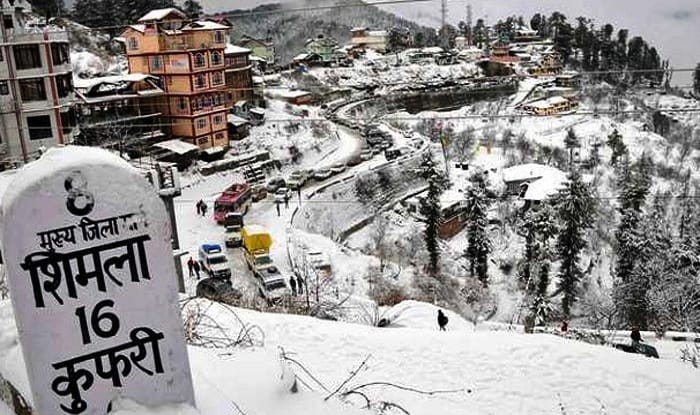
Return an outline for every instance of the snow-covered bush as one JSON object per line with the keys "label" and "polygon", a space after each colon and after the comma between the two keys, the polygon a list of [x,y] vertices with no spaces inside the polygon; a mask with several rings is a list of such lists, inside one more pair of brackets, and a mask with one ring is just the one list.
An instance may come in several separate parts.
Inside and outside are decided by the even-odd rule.
{"label": "snow-covered bush", "polygon": [[404,288],[390,280],[385,278],[379,278],[371,287],[368,293],[369,297],[380,306],[393,306],[409,298]]}
{"label": "snow-covered bush", "polygon": [[700,343],[695,343],[688,345],[684,346],[681,350],[681,354],[680,359],[681,361],[689,364],[696,368],[700,369]]}

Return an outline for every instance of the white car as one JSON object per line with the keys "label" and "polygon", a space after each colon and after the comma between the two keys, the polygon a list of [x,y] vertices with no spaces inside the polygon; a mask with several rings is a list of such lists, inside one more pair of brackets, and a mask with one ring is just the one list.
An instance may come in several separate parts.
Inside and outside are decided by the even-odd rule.
{"label": "white car", "polygon": [[374,155],[372,150],[370,149],[363,149],[360,154],[360,159],[363,161],[367,161],[371,159]]}
{"label": "white car", "polygon": [[314,179],[319,180],[323,180],[327,179],[332,176],[333,172],[329,169],[319,169],[315,171],[313,175]]}
{"label": "white car", "polygon": [[333,165],[332,165],[330,169],[333,174],[337,174],[341,173],[346,170],[347,166],[345,163],[337,163]]}
{"label": "white car", "polygon": [[289,200],[291,197],[291,192],[288,188],[284,187],[281,187],[275,192],[274,197],[276,202],[283,202],[286,200],[284,199]]}

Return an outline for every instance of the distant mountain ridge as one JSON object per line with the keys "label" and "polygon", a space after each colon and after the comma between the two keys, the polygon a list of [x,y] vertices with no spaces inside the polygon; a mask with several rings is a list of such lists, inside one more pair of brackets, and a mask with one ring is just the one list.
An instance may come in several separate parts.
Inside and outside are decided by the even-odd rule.
{"label": "distant mountain ridge", "polygon": [[[250,10],[233,10],[221,13],[231,15],[252,14],[228,19],[234,25],[234,37],[239,37],[245,34],[263,39],[269,36],[274,43],[281,63],[287,63],[296,55],[302,52],[306,41],[320,34],[334,38],[341,45],[350,43],[351,37],[350,28],[362,26],[377,30],[389,29],[393,27],[407,28],[413,33],[421,31],[434,31],[435,29],[420,25],[373,6],[369,6],[360,0],[314,1],[307,0],[303,2],[296,2],[293,6],[279,3],[262,5]],[[286,8],[308,8],[337,5],[348,6],[339,8],[302,11],[282,11]]]}

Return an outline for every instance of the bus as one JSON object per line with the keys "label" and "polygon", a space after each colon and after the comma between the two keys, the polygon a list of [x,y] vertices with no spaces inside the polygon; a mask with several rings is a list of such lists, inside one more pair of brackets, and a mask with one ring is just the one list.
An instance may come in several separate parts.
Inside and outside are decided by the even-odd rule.
{"label": "bus", "polygon": [[252,193],[250,185],[246,183],[239,183],[229,186],[216,200],[214,206],[214,218],[217,223],[224,225],[226,214],[235,212],[239,213],[246,214],[252,202]]}

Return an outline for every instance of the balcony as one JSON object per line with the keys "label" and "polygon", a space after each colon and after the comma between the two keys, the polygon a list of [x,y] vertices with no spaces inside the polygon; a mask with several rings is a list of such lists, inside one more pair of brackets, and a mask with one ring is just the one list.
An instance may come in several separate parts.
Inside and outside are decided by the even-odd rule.
{"label": "balcony", "polygon": [[222,48],[220,45],[216,45],[210,42],[194,42],[194,40],[183,36],[172,38],[165,37],[160,39],[160,50],[167,51],[186,51],[193,50],[208,49],[217,47]]}
{"label": "balcony", "polygon": [[38,43],[46,41],[55,42],[68,42],[68,35],[66,31],[60,30],[41,32],[27,32],[20,30],[8,29],[8,43]]}

